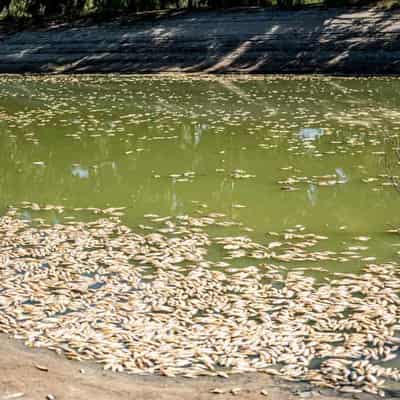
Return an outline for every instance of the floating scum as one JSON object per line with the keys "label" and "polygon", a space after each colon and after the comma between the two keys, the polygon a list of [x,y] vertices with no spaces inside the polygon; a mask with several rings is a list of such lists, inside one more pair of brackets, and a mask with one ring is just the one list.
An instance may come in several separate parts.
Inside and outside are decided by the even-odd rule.
{"label": "floating scum", "polygon": [[[49,226],[43,221],[29,222],[19,219],[19,209],[12,208],[0,220],[0,330],[25,342],[27,346],[48,348],[75,360],[93,360],[114,371],[136,374],[195,377],[202,375],[227,377],[235,373],[262,372],[291,380],[306,380],[317,386],[335,389],[347,393],[367,392],[384,396],[387,382],[400,379],[400,370],[386,367],[384,363],[397,357],[400,341],[396,335],[399,325],[400,310],[399,305],[400,272],[398,264],[366,265],[361,275],[341,274],[322,283],[298,270],[290,270],[271,264],[276,250],[285,247],[292,248],[294,238],[300,239],[302,252],[323,238],[310,234],[299,235],[300,228],[264,246],[245,237],[215,236],[208,233],[208,227],[230,225],[221,214],[193,217],[161,218],[153,214],[147,217],[160,225],[150,233],[140,234],[123,225],[118,218],[119,209],[93,210],[102,216],[97,221],[81,222],[70,221]],[[229,267],[229,259],[240,250],[249,260],[262,258],[263,263],[239,269]],[[211,245],[220,246],[226,261],[210,261],[208,254]],[[39,205],[27,205],[37,210]]]}

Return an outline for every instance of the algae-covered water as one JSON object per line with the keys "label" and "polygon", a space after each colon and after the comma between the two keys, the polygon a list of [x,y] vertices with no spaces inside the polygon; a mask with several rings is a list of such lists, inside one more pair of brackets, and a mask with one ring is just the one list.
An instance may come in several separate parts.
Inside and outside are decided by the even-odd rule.
{"label": "algae-covered water", "polygon": [[393,394],[393,381],[400,381],[399,359],[400,219],[400,80],[391,78],[344,78],[121,76],[5,76],[0,79],[0,277],[0,331],[22,340],[29,346],[52,348],[76,360],[96,360],[112,371],[194,377],[205,375],[225,377],[229,374],[260,371],[348,393]]}
{"label": "algae-covered water", "polygon": [[[220,212],[243,223],[257,240],[265,241],[267,231],[279,231],[301,224],[309,231],[328,236],[323,248],[342,252],[360,244],[356,237],[370,238],[362,252],[363,259],[384,261],[396,258],[400,247],[396,236],[385,233],[388,228],[400,225],[399,209],[400,195],[395,186],[400,163],[396,153],[400,132],[400,80],[389,78],[344,79],[336,78],[235,78],[87,76],[67,77],[19,77],[7,76],[0,79],[0,144],[2,151],[0,162],[0,209],[4,212],[8,206],[27,201],[43,204],[63,205],[68,209],[75,207],[126,207],[123,221],[133,228],[140,225],[146,212],[164,216],[190,214],[199,209]],[[356,257],[351,263],[331,265],[339,269],[356,270],[365,262]],[[60,222],[66,213],[50,215],[51,222]],[[33,217],[27,209],[23,217]]]}

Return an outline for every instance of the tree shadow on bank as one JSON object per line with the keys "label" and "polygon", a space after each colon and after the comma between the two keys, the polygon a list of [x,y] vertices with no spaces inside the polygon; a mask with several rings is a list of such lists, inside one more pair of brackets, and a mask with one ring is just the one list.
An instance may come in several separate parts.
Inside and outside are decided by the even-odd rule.
{"label": "tree shadow on bank", "polygon": [[254,7],[220,11],[172,11],[161,17],[148,17],[131,21],[125,18],[98,23],[53,26],[42,30],[26,30],[4,37],[0,49],[0,72],[105,73],[110,72],[133,73],[181,72],[232,73],[326,73],[349,74],[400,74],[400,12],[382,10],[304,8],[292,11]]}

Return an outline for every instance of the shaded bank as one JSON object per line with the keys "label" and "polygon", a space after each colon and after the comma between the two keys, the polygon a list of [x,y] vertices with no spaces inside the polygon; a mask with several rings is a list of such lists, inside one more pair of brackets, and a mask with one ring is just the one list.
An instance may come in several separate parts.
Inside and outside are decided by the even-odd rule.
{"label": "shaded bank", "polygon": [[10,34],[2,34],[0,50],[0,72],[7,73],[36,72],[90,73],[103,72],[143,73],[154,72],[265,73],[396,74],[400,73],[400,11],[331,9],[323,10],[309,9],[298,11],[284,11],[253,8],[244,10],[224,11],[185,12],[156,20],[146,20],[129,23],[114,21],[82,26],[78,24],[71,26],[65,25],[43,29],[32,29]]}

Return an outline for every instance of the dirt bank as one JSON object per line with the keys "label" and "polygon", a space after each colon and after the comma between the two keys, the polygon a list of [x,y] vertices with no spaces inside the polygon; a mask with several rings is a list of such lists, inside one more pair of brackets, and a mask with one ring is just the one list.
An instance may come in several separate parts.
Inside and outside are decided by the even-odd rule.
{"label": "dirt bank", "polygon": [[[220,400],[233,399],[230,389],[240,388],[241,390],[235,397],[245,400],[255,400],[259,399],[282,400],[305,398],[332,400],[337,398],[316,391],[307,385],[292,385],[271,380],[268,376],[261,374],[236,376],[228,379],[220,378],[179,379],[149,376],[145,377],[116,374],[103,371],[97,365],[70,361],[49,351],[28,349],[21,343],[8,338],[4,335],[0,335],[0,400],[19,398],[33,400],[45,399],[49,394],[60,400],[117,400],[121,399],[150,400],[170,400],[183,399],[198,400],[214,398]],[[226,394],[214,394],[210,392],[215,388],[226,390]],[[267,395],[260,393],[264,390],[268,391]]]}
{"label": "dirt bank", "polygon": [[21,32],[5,34],[0,38],[0,72],[16,73],[27,72],[42,72],[85,73],[104,72],[141,73],[152,72],[269,73],[388,74],[400,74],[400,11],[329,9],[309,9],[298,11],[267,10],[255,8],[221,12],[211,11],[178,13],[164,18],[106,22],[71,26],[67,25],[38,29],[27,29]]}

